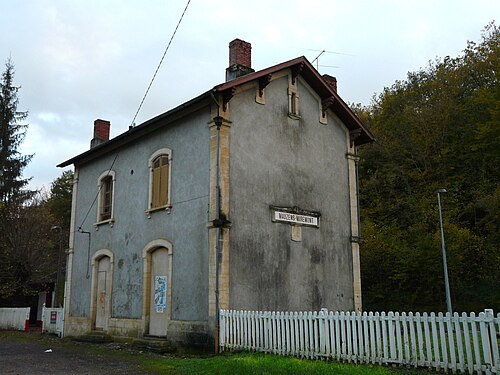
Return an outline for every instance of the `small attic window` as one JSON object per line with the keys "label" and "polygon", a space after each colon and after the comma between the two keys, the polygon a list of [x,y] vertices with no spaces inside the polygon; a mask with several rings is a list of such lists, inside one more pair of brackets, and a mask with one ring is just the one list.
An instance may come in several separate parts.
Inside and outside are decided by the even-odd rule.
{"label": "small attic window", "polygon": [[294,119],[298,119],[300,118],[299,109],[299,97],[297,89],[297,82],[296,78],[292,83],[292,78],[289,78],[288,93],[288,116]]}
{"label": "small attic window", "polygon": [[297,115],[298,115],[298,105],[297,101],[298,99],[296,93],[292,93],[291,95],[290,102],[290,114]]}

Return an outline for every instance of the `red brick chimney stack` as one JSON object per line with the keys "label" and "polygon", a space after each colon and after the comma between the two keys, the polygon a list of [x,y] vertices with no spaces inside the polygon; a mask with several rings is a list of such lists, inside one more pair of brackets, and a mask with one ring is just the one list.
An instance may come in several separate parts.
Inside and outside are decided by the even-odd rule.
{"label": "red brick chimney stack", "polygon": [[110,132],[110,125],[111,127],[110,121],[99,119],[98,119],[94,121],[94,125],[93,138],[91,141],[91,148],[96,147],[96,146],[109,140]]}
{"label": "red brick chimney stack", "polygon": [[327,74],[325,74],[322,76],[326,83],[334,90],[332,91],[337,92],[337,81],[336,77],[331,76]]}
{"label": "red brick chimney stack", "polygon": [[241,65],[245,67],[251,68],[251,44],[240,39],[236,39],[229,43],[229,66],[236,64]]}
{"label": "red brick chimney stack", "polygon": [[226,70],[226,82],[255,71],[251,67],[251,44],[239,39],[235,39],[229,43],[229,66]]}

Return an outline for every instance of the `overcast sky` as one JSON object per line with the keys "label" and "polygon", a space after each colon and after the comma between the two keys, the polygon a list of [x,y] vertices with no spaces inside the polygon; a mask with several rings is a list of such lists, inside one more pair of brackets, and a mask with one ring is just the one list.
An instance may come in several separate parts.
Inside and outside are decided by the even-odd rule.
{"label": "overcast sky", "polygon": [[[479,41],[483,27],[500,15],[500,1],[496,0],[407,0],[358,1],[354,0],[192,0],[136,122],[139,124],[184,102],[223,82],[228,61],[228,43],[236,37],[252,43],[252,67],[257,70],[303,55],[311,61],[323,50],[340,53],[325,53],[319,59],[319,71],[338,77],[338,92],[346,102],[369,104],[373,95],[398,80],[405,79],[407,72],[417,70],[436,58],[459,55],[466,46],[467,40]],[[112,137],[127,130],[188,0],[129,1],[102,0],[0,0],[0,70],[4,72],[4,63],[10,56],[15,66],[15,83],[20,86],[18,110],[29,110],[27,137],[20,151],[25,154],[36,154],[23,175],[33,177],[31,188],[49,187],[51,182],[62,173],[57,164],[88,149],[94,120],[98,118],[110,120]]]}

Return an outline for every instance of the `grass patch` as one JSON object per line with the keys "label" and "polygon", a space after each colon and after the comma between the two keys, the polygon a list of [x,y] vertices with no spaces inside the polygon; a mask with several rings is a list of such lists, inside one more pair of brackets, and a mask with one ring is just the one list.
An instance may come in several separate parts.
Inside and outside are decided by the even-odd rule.
{"label": "grass patch", "polygon": [[252,353],[248,352],[232,353],[227,352],[218,356],[212,355],[201,356],[189,355],[161,355],[133,350],[127,342],[102,344],[81,343],[48,335],[32,334],[27,334],[20,332],[0,332],[0,339],[36,343],[41,346],[48,348],[62,347],[68,350],[83,351],[105,357],[118,359],[131,364],[137,364],[144,370],[143,374],[170,374],[177,375],[216,374],[220,375],[287,374],[323,374],[356,375],[366,374],[371,375],[422,375],[439,374],[431,371],[371,365],[360,365],[327,361],[301,359],[260,353]]}
{"label": "grass patch", "polygon": [[226,353],[221,355],[209,357],[155,359],[140,363],[145,367],[155,372],[180,375],[189,374],[210,374],[229,375],[236,374],[240,375],[253,374],[322,374],[355,375],[367,374],[380,375],[413,375],[436,374],[427,371],[367,365],[360,365],[327,361],[310,360],[259,353]]}

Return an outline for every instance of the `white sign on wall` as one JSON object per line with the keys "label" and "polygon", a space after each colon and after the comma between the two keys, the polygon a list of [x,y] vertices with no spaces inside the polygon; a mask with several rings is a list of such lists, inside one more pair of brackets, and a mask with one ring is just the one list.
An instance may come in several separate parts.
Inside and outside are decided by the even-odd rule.
{"label": "white sign on wall", "polygon": [[154,301],[154,308],[157,313],[163,313],[166,309],[167,287],[167,276],[155,276],[155,280]]}
{"label": "white sign on wall", "polygon": [[313,216],[303,215],[286,212],[278,211],[274,211],[274,220],[277,221],[288,222],[303,225],[318,226],[318,218]]}

